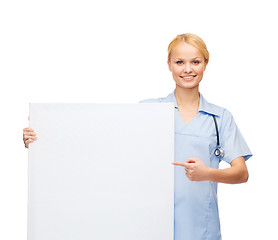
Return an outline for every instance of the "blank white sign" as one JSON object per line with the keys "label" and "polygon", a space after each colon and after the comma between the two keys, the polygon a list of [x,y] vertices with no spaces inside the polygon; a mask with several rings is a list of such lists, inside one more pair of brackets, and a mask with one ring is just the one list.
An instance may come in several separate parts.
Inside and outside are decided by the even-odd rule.
{"label": "blank white sign", "polygon": [[174,169],[171,164],[174,160],[174,107],[172,103],[131,104],[60,104],[30,103],[30,127],[35,130],[38,140],[30,144],[29,149],[28,235],[28,240],[108,240],[112,239],[121,240],[173,240],[174,210]]}

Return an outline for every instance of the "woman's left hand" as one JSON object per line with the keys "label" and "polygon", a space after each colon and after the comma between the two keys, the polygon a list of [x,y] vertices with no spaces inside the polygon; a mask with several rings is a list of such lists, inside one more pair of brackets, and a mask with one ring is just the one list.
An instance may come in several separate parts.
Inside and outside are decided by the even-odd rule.
{"label": "woman's left hand", "polygon": [[202,162],[201,159],[197,158],[187,158],[189,159],[185,162],[173,162],[172,164],[177,166],[181,166],[185,168],[185,174],[188,178],[189,180],[194,181],[204,181],[208,180],[209,169],[210,169],[209,167],[205,165],[206,164]]}

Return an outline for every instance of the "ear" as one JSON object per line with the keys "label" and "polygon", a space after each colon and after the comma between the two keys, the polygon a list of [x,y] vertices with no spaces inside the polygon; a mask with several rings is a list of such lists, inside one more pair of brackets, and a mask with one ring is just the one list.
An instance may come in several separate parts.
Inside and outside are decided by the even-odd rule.
{"label": "ear", "polygon": [[168,67],[170,71],[171,72],[172,72],[172,68],[171,63],[168,59],[167,61]]}
{"label": "ear", "polygon": [[206,69],[207,63],[205,62],[204,66],[204,70],[203,71],[207,70]]}

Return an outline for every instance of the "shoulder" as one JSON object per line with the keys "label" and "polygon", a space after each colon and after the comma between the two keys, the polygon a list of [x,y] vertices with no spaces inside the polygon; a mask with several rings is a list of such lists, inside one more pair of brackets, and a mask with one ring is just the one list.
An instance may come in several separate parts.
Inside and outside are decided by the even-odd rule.
{"label": "shoulder", "polygon": [[218,113],[219,117],[224,120],[225,119],[231,118],[233,117],[231,112],[226,108],[218,105],[212,104],[211,103],[211,108],[214,109],[215,112]]}
{"label": "shoulder", "polygon": [[220,123],[221,126],[225,125],[229,122],[234,121],[234,119],[232,113],[226,108],[213,104],[211,104],[211,107],[215,113],[216,113]]}
{"label": "shoulder", "polygon": [[200,94],[199,111],[212,115],[216,115],[215,116],[220,119],[219,120],[223,118],[226,114],[228,112],[229,114],[229,111],[225,108],[215,104],[209,102],[205,99],[201,93]]}
{"label": "shoulder", "polygon": [[231,112],[226,108],[222,108],[222,110],[221,108],[222,112],[221,116],[222,122],[226,123],[225,122],[233,120],[233,116]]}
{"label": "shoulder", "polygon": [[219,124],[220,132],[227,134],[229,134],[234,131],[237,131],[237,125],[234,119],[233,115],[227,108],[223,108],[222,111],[223,111],[220,117],[219,118]]}
{"label": "shoulder", "polygon": [[219,124],[220,130],[221,128],[223,129],[225,125],[229,125],[233,122],[234,122],[232,113],[226,108],[223,107],[209,102],[200,94],[201,97],[200,102],[200,108],[199,110],[206,113],[211,115],[215,115],[217,120],[218,126]]}

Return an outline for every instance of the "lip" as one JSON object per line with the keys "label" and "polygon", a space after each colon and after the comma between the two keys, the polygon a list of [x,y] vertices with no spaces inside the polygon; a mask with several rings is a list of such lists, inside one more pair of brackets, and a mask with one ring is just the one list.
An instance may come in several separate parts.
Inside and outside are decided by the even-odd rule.
{"label": "lip", "polygon": [[194,79],[195,76],[196,78],[196,75],[188,75],[186,76],[180,76],[183,80],[188,81],[190,81]]}

